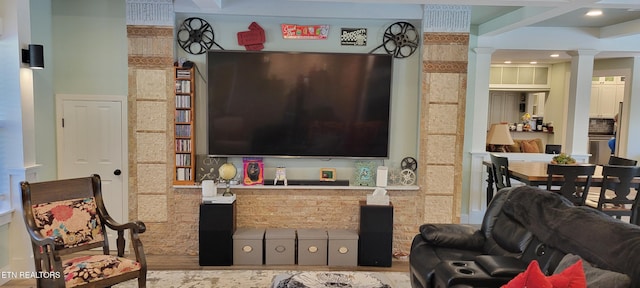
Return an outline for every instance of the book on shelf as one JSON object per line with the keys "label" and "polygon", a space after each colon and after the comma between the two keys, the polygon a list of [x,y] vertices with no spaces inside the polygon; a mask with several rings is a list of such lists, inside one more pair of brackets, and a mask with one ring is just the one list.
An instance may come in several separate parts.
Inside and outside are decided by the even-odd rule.
{"label": "book on shelf", "polygon": [[184,108],[186,109],[191,108],[191,97],[188,95],[176,95],[176,108]]}
{"label": "book on shelf", "polygon": [[176,125],[175,126],[175,135],[178,137],[191,137],[191,125],[187,124],[178,124]]}
{"label": "book on shelf", "polygon": [[176,180],[179,181],[190,181],[192,180],[191,173],[191,168],[184,168],[180,167],[182,168],[176,168]]}
{"label": "book on shelf", "polygon": [[184,123],[191,122],[191,111],[189,110],[176,110],[175,113],[175,122],[180,123]]}
{"label": "book on shelf", "polygon": [[191,154],[176,154],[176,166],[190,166],[191,164]]}
{"label": "book on shelf", "polygon": [[175,83],[176,94],[177,93],[191,93],[191,81],[189,80],[177,80]]}
{"label": "book on shelf", "polygon": [[177,70],[176,74],[176,78],[190,78],[191,76],[191,70],[183,69],[179,69],[181,70]]}
{"label": "book on shelf", "polygon": [[181,153],[188,152],[190,153],[192,149],[191,148],[191,140],[189,139],[176,139],[176,151]]}

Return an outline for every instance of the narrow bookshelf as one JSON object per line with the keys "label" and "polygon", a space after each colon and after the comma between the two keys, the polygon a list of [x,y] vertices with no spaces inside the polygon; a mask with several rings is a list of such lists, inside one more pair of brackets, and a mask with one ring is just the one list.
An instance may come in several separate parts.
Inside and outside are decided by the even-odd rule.
{"label": "narrow bookshelf", "polygon": [[195,137],[194,106],[193,108],[195,93],[194,68],[188,68],[174,67],[175,85],[175,103],[174,132],[175,157],[174,176],[174,185],[195,184]]}

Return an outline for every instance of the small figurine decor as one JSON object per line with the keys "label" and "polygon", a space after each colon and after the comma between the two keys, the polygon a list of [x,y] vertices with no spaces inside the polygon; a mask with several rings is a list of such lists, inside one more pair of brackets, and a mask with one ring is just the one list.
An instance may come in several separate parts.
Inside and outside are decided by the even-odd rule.
{"label": "small figurine decor", "polygon": [[284,167],[277,167],[276,170],[276,174],[274,180],[274,184],[275,186],[278,182],[279,181],[283,181],[285,187],[286,186],[288,185],[286,175],[286,168]]}

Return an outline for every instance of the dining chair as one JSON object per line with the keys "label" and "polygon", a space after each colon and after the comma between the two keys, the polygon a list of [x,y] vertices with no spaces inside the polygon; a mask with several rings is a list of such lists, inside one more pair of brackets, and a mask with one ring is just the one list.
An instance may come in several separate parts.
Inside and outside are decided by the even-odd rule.
{"label": "dining chair", "polygon": [[[490,155],[496,191],[498,191],[506,187],[511,187],[510,175],[509,170],[509,163],[508,158],[494,153],[491,153]],[[487,200],[487,203],[489,203],[493,195],[490,195]]]}
{"label": "dining chair", "polygon": [[[560,194],[569,200],[575,205],[584,205],[592,180],[596,165],[592,164],[548,164],[547,169],[547,190]],[[556,176],[562,176],[561,180]],[[560,186],[559,189],[555,187]]]}
{"label": "dining chair", "polygon": [[[103,202],[100,177],[95,174],[89,177],[36,182],[21,182],[23,216],[30,239],[36,272],[49,273],[54,277],[37,277],[37,287],[47,288],[54,287],[108,287],[132,279],[138,279],[138,287],[146,287],[147,264],[142,244],[138,236],[146,230],[145,224],[137,220],[126,223],[116,223],[108,213]],[[112,256],[106,231],[107,227],[117,232],[116,246],[117,254]],[[125,230],[129,230],[129,238],[133,252],[131,257],[125,257]],[[92,254],[82,253],[96,248],[102,250],[101,254]]]}
{"label": "dining chair", "polygon": [[640,177],[640,166],[628,166],[604,165],[602,171],[603,180],[598,199],[593,199],[589,196],[586,200],[585,205],[599,210],[620,220],[622,216],[630,216],[630,223],[638,225],[638,209],[637,184],[632,183],[635,177]]}
{"label": "dining chair", "polygon": [[612,155],[611,155],[608,162],[608,165],[630,166],[636,166],[636,165],[638,161],[636,160],[619,157]]}

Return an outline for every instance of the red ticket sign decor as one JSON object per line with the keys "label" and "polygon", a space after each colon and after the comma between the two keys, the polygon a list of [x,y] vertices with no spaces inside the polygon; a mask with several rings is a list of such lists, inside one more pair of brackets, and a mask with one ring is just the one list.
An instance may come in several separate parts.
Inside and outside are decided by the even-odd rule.
{"label": "red ticket sign decor", "polygon": [[265,33],[263,29],[260,25],[255,22],[252,22],[249,27],[249,31],[242,31],[237,33],[238,44],[245,46],[246,50],[254,51],[258,51],[263,49],[264,47],[263,43],[265,42]]}
{"label": "red ticket sign decor", "polygon": [[308,25],[286,24],[281,24],[282,35],[284,39],[327,39],[329,30],[329,25]]}

